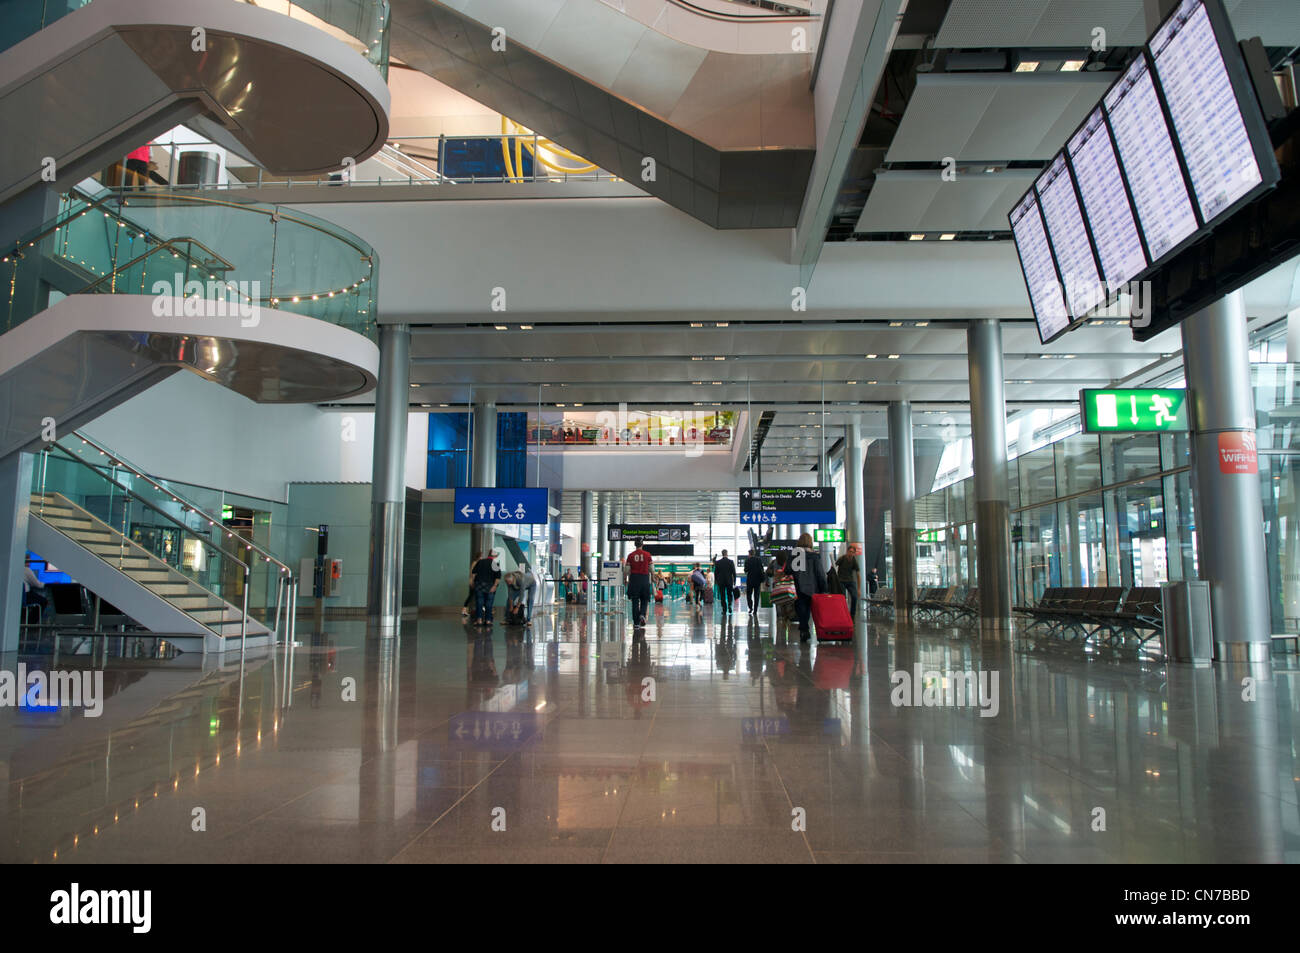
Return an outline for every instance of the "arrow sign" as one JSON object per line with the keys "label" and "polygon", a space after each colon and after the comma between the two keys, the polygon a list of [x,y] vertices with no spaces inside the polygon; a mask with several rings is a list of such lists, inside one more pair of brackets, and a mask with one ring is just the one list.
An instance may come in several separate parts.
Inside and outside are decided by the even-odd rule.
{"label": "arrow sign", "polygon": [[456,488],[453,506],[453,522],[458,523],[546,524],[549,520],[549,490],[545,488],[489,488]]}

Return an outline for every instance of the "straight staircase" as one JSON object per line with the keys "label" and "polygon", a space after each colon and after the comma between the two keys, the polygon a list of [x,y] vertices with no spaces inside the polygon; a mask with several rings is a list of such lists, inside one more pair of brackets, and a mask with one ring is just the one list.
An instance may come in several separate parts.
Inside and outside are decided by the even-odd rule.
{"label": "straight staircase", "polygon": [[[238,644],[244,621],[242,610],[189,578],[59,492],[37,493],[31,499],[30,547],[48,557],[90,589],[103,595],[102,588],[111,587],[110,601],[147,628],[168,633],[182,650],[229,651],[229,643]],[[271,630],[250,615],[247,621],[248,646],[265,645],[270,641]]]}

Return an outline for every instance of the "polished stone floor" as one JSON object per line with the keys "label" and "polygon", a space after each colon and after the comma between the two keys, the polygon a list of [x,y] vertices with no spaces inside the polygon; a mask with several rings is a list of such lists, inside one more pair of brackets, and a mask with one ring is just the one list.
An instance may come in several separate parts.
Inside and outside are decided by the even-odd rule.
{"label": "polished stone floor", "polygon": [[[960,630],[861,622],[852,645],[805,645],[772,628],[771,611],[725,624],[680,605],[654,608],[642,640],[617,615],[571,610],[540,614],[527,634],[497,626],[487,635],[449,619],[408,623],[397,640],[369,640],[361,623],[300,624],[296,651],[250,658],[241,683],[238,662],[109,663],[103,716],[0,709],[0,861],[24,863],[231,862],[870,862],[1294,862],[1300,859],[1297,656],[1276,654],[1271,666],[1206,668],[1099,660],[1022,641],[984,645]],[[940,706],[944,674],[982,672],[987,692]],[[894,672],[920,675],[920,685],[894,688]],[[38,662],[8,656],[0,670]]]}

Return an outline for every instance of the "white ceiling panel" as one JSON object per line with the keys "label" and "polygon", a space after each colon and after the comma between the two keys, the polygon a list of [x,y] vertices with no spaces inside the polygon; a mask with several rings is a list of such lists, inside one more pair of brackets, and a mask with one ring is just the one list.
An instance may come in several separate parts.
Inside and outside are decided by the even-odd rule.
{"label": "white ceiling panel", "polygon": [[1091,44],[1093,28],[1104,27],[1108,46],[1128,46],[1141,44],[1146,39],[1143,0],[953,0],[935,43],[939,49],[1025,46],[1048,47],[1086,47]]}
{"label": "white ceiling panel", "polygon": [[1114,74],[1090,73],[1048,75],[991,73],[987,74],[922,74],[886,158],[888,162],[920,161],[937,162],[951,156],[959,161],[1001,161],[1023,159],[1048,159],[1061,147],[1067,134],[1080,122],[1114,79]]}
{"label": "white ceiling panel", "polygon": [[943,181],[936,172],[882,171],[877,176],[857,226],[857,232],[969,231],[1007,230],[1008,226],[1006,216],[1013,203],[1032,184],[1036,171],[1010,171],[994,174],[963,173],[951,182]]}

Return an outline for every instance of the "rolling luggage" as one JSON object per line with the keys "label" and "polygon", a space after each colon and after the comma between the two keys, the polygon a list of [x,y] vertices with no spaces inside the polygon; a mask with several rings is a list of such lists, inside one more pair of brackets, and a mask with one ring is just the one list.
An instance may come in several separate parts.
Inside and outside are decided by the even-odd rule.
{"label": "rolling luggage", "polygon": [[662,603],[664,600],[664,591],[661,589],[657,589],[655,592],[655,603]]}
{"label": "rolling luggage", "polygon": [[577,600],[575,592],[571,591],[567,591],[565,594],[565,600],[566,604],[576,604]]}
{"label": "rolling luggage", "polygon": [[852,639],[853,634],[853,621],[849,613],[847,602],[845,596],[828,594],[813,594],[811,604],[811,615],[816,628],[816,634],[819,641]]}
{"label": "rolling luggage", "polygon": [[855,660],[853,647],[844,645],[819,647],[813,669],[813,680],[815,689],[848,689],[853,672]]}
{"label": "rolling luggage", "polygon": [[525,613],[523,604],[521,603],[507,609],[505,619],[505,624],[509,626],[523,626],[525,623]]}
{"label": "rolling luggage", "polygon": [[707,588],[703,590],[703,596],[704,604],[711,605],[714,603],[714,593],[712,588]]}

